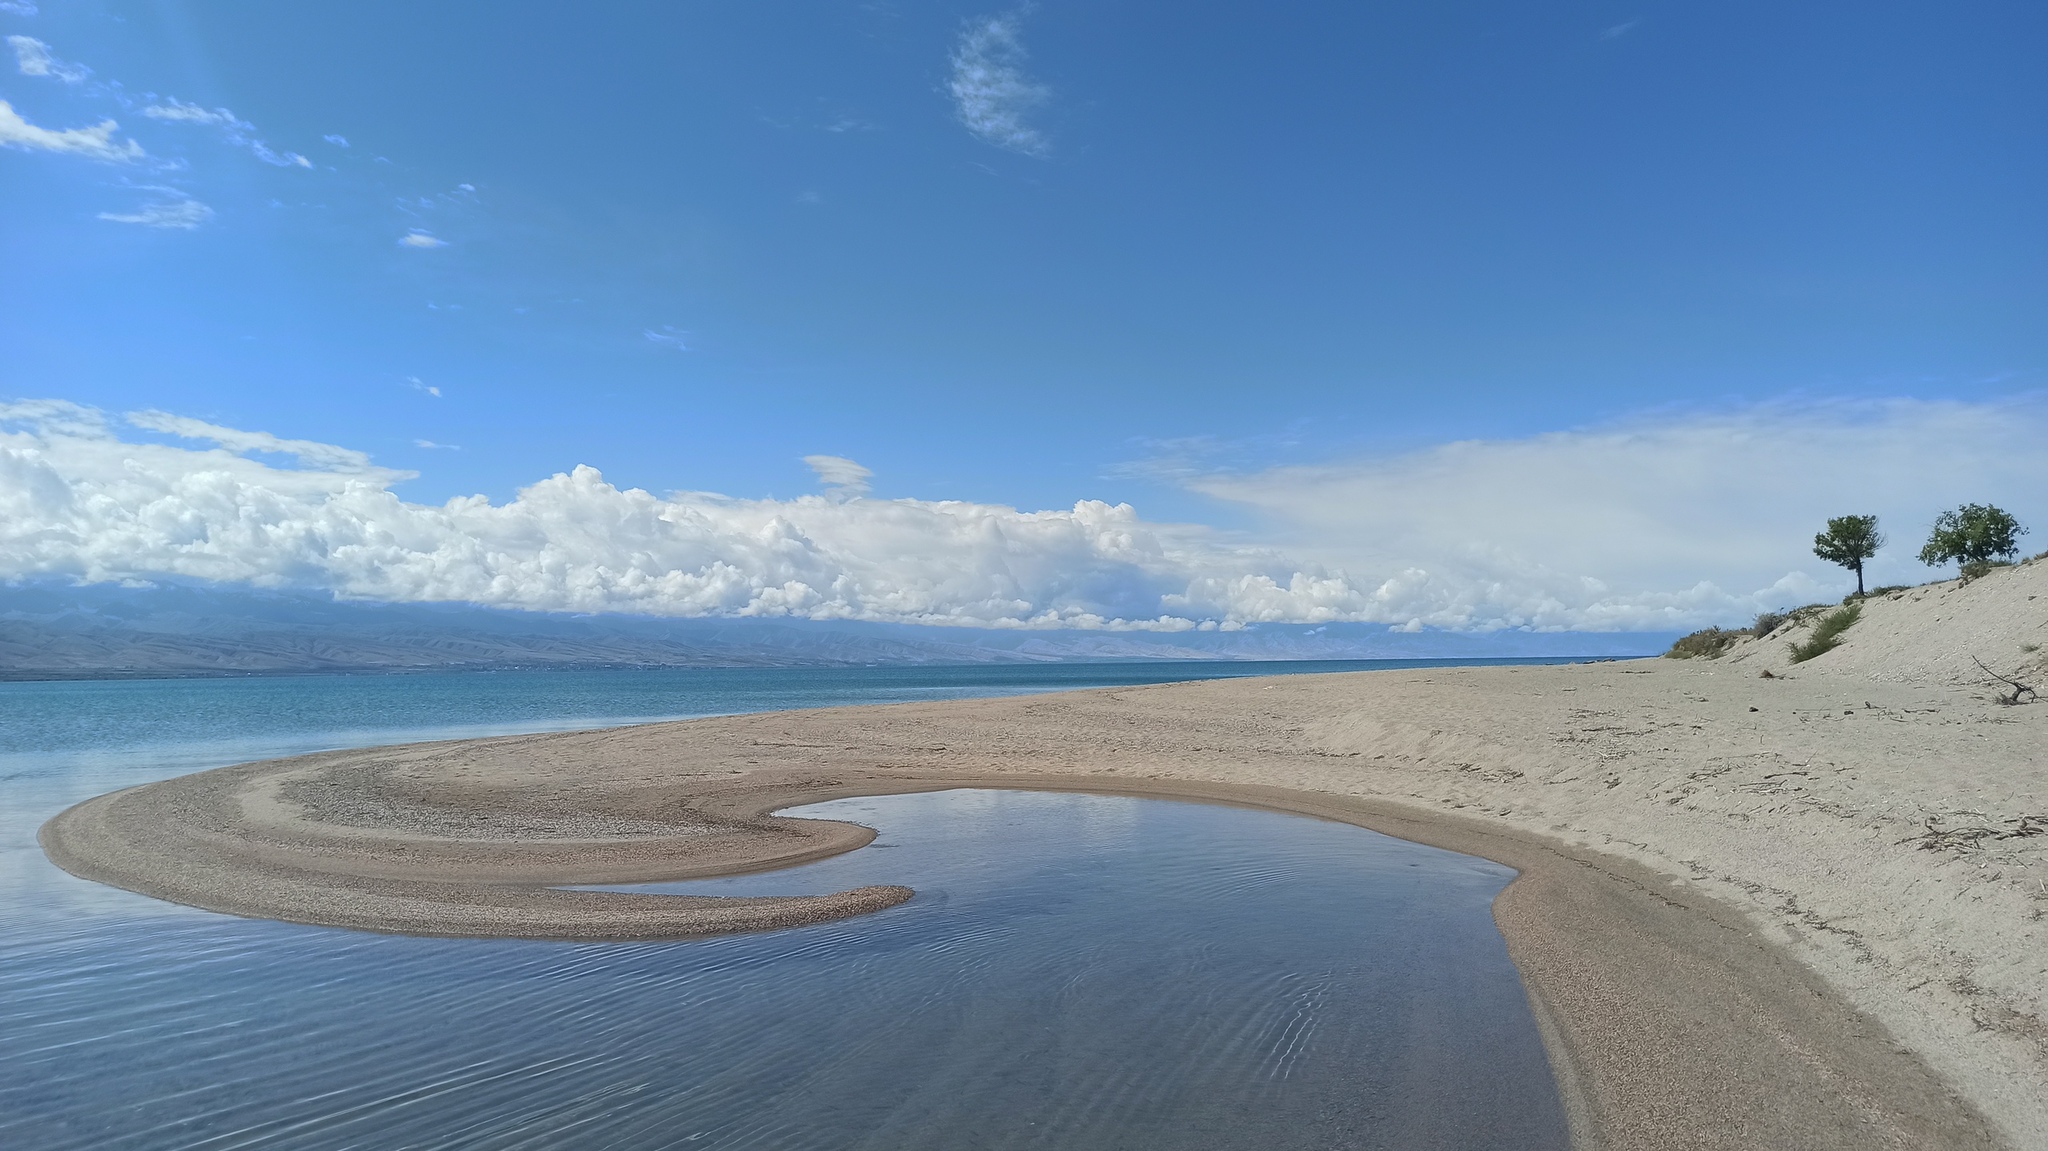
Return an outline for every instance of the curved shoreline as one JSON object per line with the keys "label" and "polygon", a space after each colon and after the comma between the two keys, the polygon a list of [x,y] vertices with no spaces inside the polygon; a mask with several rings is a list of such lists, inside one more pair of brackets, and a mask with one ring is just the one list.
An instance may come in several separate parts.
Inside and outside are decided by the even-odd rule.
{"label": "curved shoreline", "polygon": [[[1759,933],[1754,911],[1729,905],[1698,882],[1574,841],[1578,828],[1540,827],[1488,804],[1357,788],[1367,758],[1424,761],[1447,749],[1439,714],[1412,730],[1381,722],[1356,746],[1334,744],[1315,717],[1333,702],[1383,704],[1358,676],[1095,691],[997,700],[826,710],[336,753],[227,768],[100,797],[55,817],[41,833],[51,857],[73,873],[216,910],[382,930],[572,938],[652,938],[820,921],[898,903],[908,892],[884,887],[795,900],[682,901],[687,897],[558,891],[551,884],[628,883],[776,867],[858,847],[870,833],[851,825],[774,817],[781,808],[838,797],[975,786],[1111,793],[1239,804],[1329,818],[1503,863],[1520,871],[1494,909],[1538,1016],[1580,1148],[1985,1148],[2005,1145],[1959,1093],[1786,946]],[[1370,673],[1374,689],[1406,682],[1455,707],[1458,689],[1498,690],[1523,669],[1471,669],[1463,673]],[[1447,780],[1483,793],[1526,787],[1527,757],[1504,743],[1490,764],[1474,756],[1449,763]],[[1613,667],[1540,669],[1545,690],[1574,690],[1623,674]]]}
{"label": "curved shoreline", "polygon": [[606,860],[575,859],[598,844],[567,839],[527,858],[422,858],[403,837],[366,829],[354,858],[309,838],[288,839],[289,819],[254,828],[218,820],[160,823],[160,805],[188,813],[208,800],[234,804],[234,786],[299,760],[237,765],[111,793],[74,805],[39,828],[38,842],[53,863],[74,875],[180,904],[231,915],[386,933],[446,937],[627,941],[678,939],[802,926],[883,910],[913,898],[913,889],[897,885],[870,886],[821,896],[699,897],[565,889],[573,885],[647,882],[781,869],[857,849],[872,841],[873,830],[834,821],[771,819],[759,821],[771,835],[778,825],[810,825],[794,832],[797,844],[751,842],[745,855],[715,853],[708,859],[646,857]]}

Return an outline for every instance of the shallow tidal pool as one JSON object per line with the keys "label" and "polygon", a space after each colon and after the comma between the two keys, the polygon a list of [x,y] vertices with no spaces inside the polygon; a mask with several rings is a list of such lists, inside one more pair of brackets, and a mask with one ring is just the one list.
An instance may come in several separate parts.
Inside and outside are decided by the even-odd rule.
{"label": "shallow tidal pool", "polygon": [[785,871],[653,887],[704,894],[812,893],[882,882],[914,886],[914,900],[873,916],[770,933],[648,945],[406,938],[223,917],[88,884],[54,871],[33,847],[33,826],[73,797],[199,765],[218,752],[146,753],[127,748],[21,748],[6,756],[6,890],[0,897],[0,1146],[26,1148],[772,1147],[777,1148],[1563,1148],[1567,1143],[1558,1095],[1522,987],[1488,911],[1509,869],[1334,822],[1230,807],[1095,795],[971,790],[833,801],[789,813],[852,820],[881,830],[868,848]]}

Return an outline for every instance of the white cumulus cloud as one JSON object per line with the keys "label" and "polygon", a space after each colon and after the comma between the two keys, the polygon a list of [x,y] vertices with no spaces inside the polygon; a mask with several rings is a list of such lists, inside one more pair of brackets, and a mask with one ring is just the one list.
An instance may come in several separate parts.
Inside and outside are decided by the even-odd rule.
{"label": "white cumulus cloud", "polygon": [[100,220],[157,228],[191,230],[197,228],[215,214],[207,204],[188,198],[179,200],[146,205],[132,212],[104,212],[97,214]]}
{"label": "white cumulus cloud", "polygon": [[79,64],[63,61],[55,57],[44,42],[28,36],[12,35],[6,38],[8,44],[15,54],[19,70],[23,75],[53,78],[71,84],[81,83],[91,75],[91,69]]}
{"label": "white cumulus cloud", "polygon": [[958,119],[976,136],[991,144],[1029,155],[1044,155],[1050,148],[1045,136],[1026,122],[1027,114],[1050,98],[1050,90],[1028,79],[1021,67],[1025,57],[1016,16],[986,16],[970,22],[958,41],[951,58],[953,71],[948,85]]}
{"label": "white cumulus cloud", "polygon": [[[183,577],[330,590],[347,598],[467,602],[535,610],[634,612],[670,616],[784,616],[997,627],[1160,629],[1351,621],[1461,629],[1681,630],[1843,593],[1847,575],[1809,555],[1809,541],[1828,515],[1878,513],[1893,541],[1871,566],[1874,584],[1934,577],[1910,558],[1935,511],[1962,502],[1997,502],[2040,531],[2048,514],[2048,403],[2036,397],[1991,403],[1882,402],[1785,404],[1655,418],[1514,440],[1462,442],[1378,460],[1240,474],[1181,474],[1183,483],[1243,508],[1260,527],[1256,543],[1206,527],[1144,520],[1132,506],[1089,500],[1058,510],[867,496],[868,469],[842,456],[807,457],[829,492],[784,500],[616,488],[592,467],[577,467],[531,484],[501,504],[476,495],[433,506],[403,500],[395,486],[412,474],[379,467],[362,452],[151,411],[116,418],[60,400],[0,404],[0,579],[56,577],[87,581]],[[139,442],[138,429],[190,442]]]}
{"label": "white cumulus cloud", "polygon": [[[578,467],[530,485],[502,504],[477,495],[430,506],[404,501],[392,488],[411,474],[375,467],[361,453],[153,412],[125,417],[129,425],[214,443],[212,448],[135,441],[106,413],[57,400],[0,405],[0,578],[61,577],[97,582],[165,576],[329,589],[343,596],[396,601],[461,601],[540,610],[638,612],[674,616],[786,616],[984,626],[1183,629],[1229,623],[1240,615],[1229,596],[1247,594],[1261,615],[1285,614],[1290,595],[1302,598],[1293,616],[1311,615],[1332,592],[1326,578],[1299,573],[1272,553],[1233,545],[1202,529],[1144,522],[1131,507],[1084,500],[1069,510],[1033,511],[965,502],[851,498],[738,499],[694,491],[659,495],[610,485],[594,468]],[[296,455],[297,468],[250,457],[252,451]]]}

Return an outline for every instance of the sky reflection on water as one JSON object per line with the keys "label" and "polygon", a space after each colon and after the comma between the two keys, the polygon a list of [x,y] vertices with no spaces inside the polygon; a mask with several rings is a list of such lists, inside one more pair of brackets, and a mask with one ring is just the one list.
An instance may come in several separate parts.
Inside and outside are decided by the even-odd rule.
{"label": "sky reflection on water", "polygon": [[[1563,1123],[1541,1046],[1487,906],[1512,874],[1496,865],[1313,819],[1212,806],[1098,796],[976,791],[842,800],[802,810],[880,827],[871,848],[787,871],[674,886],[715,893],[831,890],[872,882],[907,882],[919,897],[881,915],[787,931],[693,942],[619,945],[390,937],[212,915],[81,882],[51,868],[32,844],[35,825],[73,798],[234,758],[333,746],[332,702],[307,699],[336,681],[298,680],[298,695],[267,688],[271,722],[227,745],[183,735],[169,709],[192,709],[195,689],[133,690],[126,730],[71,724],[91,739],[23,738],[0,752],[7,880],[0,902],[0,1145],[41,1148],[686,1146],[699,1147],[1563,1147]],[[508,716],[503,677],[409,677],[406,707],[487,726],[577,726],[557,683],[535,682],[526,713]]]}

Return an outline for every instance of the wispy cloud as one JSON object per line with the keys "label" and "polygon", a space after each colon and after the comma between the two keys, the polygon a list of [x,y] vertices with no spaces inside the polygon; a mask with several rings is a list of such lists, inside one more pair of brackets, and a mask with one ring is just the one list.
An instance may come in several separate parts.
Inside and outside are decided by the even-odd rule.
{"label": "wispy cloud", "polygon": [[[159,122],[217,128],[231,145],[243,148],[263,162],[281,167],[312,168],[312,161],[299,153],[274,149],[256,135],[255,126],[225,108],[208,108],[174,98],[151,95],[142,98],[151,102],[140,108],[141,115]],[[84,83],[93,73],[87,66],[57,59],[48,44],[31,37],[16,35],[6,37],[22,74],[55,78],[74,85]],[[122,107],[133,109],[135,104],[118,83],[94,83],[87,88],[91,95],[116,100]]]}
{"label": "wispy cloud", "polygon": [[660,330],[646,328],[643,332],[644,338],[650,342],[674,348],[679,351],[689,351],[683,331],[665,323]]}
{"label": "wispy cloud", "polygon": [[[280,167],[312,168],[312,161],[299,153],[274,149],[255,134],[255,126],[225,108],[208,108],[171,97],[158,97],[153,94],[141,98],[149,102],[139,109],[141,115],[158,122],[217,128],[231,145],[247,150],[261,161]],[[12,35],[5,40],[15,55],[19,70],[25,75],[55,78],[72,85],[83,84],[92,74],[90,67],[57,58],[47,43],[28,36]],[[135,109],[136,103],[117,82],[95,82],[85,89],[91,96],[112,99],[124,108]]]}
{"label": "wispy cloud", "polygon": [[34,16],[39,10],[37,5],[28,0],[0,0],[0,13],[5,13],[23,16]]}
{"label": "wispy cloud", "polygon": [[107,162],[127,162],[142,159],[146,154],[140,145],[132,140],[115,141],[113,137],[119,126],[115,120],[107,119],[91,127],[55,130],[40,127],[29,122],[19,115],[8,101],[0,100],[0,145],[26,150],[76,155]]}
{"label": "wispy cloud", "polygon": [[28,36],[10,35],[6,42],[15,54],[19,70],[24,75],[53,78],[69,84],[79,84],[91,76],[91,69],[82,65],[57,59],[44,42]]}
{"label": "wispy cloud", "polygon": [[1139,438],[1132,442],[1146,451],[1142,458],[1114,463],[1103,470],[1107,479],[1139,479],[1176,484],[1203,476],[1250,471],[1277,458],[1298,455],[1304,429],[1298,426],[1278,431],[1236,436],[1199,435],[1165,438]]}
{"label": "wispy cloud", "polygon": [[169,96],[162,103],[145,106],[142,110],[143,115],[161,121],[207,125],[222,125],[244,130],[253,130],[253,126],[239,119],[230,111],[224,108],[208,110],[198,105],[184,102]]}
{"label": "wispy cloud", "polygon": [[460,451],[460,445],[444,444],[425,439],[414,439],[414,445],[420,449],[437,450]]}
{"label": "wispy cloud", "polygon": [[[68,155],[111,163],[134,164],[160,182],[180,184],[180,188],[149,187],[158,197],[138,208],[99,213],[100,219],[152,228],[193,229],[213,218],[214,210],[186,186],[200,188],[208,160],[181,135],[188,128],[215,138],[269,166],[300,171],[316,170],[314,160],[296,151],[272,146],[249,120],[224,107],[206,105],[155,92],[132,91],[117,80],[100,77],[84,65],[60,58],[50,44],[29,35],[9,35],[3,38],[21,74],[63,81],[70,101],[120,108],[130,131],[120,135],[122,124],[108,117],[84,127],[51,128],[30,121],[8,101],[0,98],[0,147]],[[403,197],[400,205],[415,226],[397,242],[411,249],[429,249],[449,246],[419,209],[406,207],[414,201],[439,207],[475,203],[476,189],[468,185],[431,197]],[[38,6],[25,0],[0,0],[0,14],[33,15]],[[323,137],[333,147],[349,150],[352,141],[337,133]],[[84,118],[75,112],[38,114],[48,118]],[[389,167],[390,159],[374,155],[368,161]],[[284,203],[271,192],[270,204],[281,208]],[[347,157],[330,154],[330,159],[346,163]]]}
{"label": "wispy cloud", "polygon": [[853,111],[831,106],[824,97],[818,97],[818,108],[811,111],[782,114],[760,111],[756,113],[761,122],[785,131],[811,129],[836,134],[879,131],[881,127],[869,118]]}
{"label": "wispy cloud", "polygon": [[207,205],[189,198],[150,204],[129,213],[104,212],[97,214],[100,220],[158,228],[192,230],[211,219],[215,212]]}
{"label": "wispy cloud", "polygon": [[165,97],[161,101],[142,108],[143,115],[159,121],[220,128],[229,143],[248,150],[261,161],[280,167],[312,168],[312,162],[306,157],[295,152],[274,150],[255,134],[255,126],[225,108],[207,109],[199,105],[181,101],[174,97]]}
{"label": "wispy cloud", "polygon": [[1026,122],[1026,114],[1049,99],[1051,90],[1028,79],[1021,67],[1026,55],[1020,36],[1018,16],[985,16],[969,22],[950,57],[953,69],[948,87],[960,122],[984,142],[1034,157],[1048,153],[1050,145],[1045,136]]}
{"label": "wispy cloud", "polygon": [[313,165],[310,159],[296,152],[279,152],[270,148],[261,140],[250,139],[244,143],[258,159],[266,163],[281,167],[296,167],[310,169]]}
{"label": "wispy cloud", "polygon": [[1873,563],[1877,583],[1929,578],[1911,554],[1936,511],[1965,502],[1996,502],[2028,521],[2048,516],[2048,455],[2038,447],[2048,431],[2048,397],[2038,395],[1999,402],[1785,401],[1724,410],[1651,413],[1617,423],[1516,439],[1458,442],[1387,457],[1182,478],[1186,488],[1238,505],[1276,546],[1368,579],[1420,572],[1439,599],[1422,623],[1464,627],[1488,618],[1549,626],[1656,626],[1687,627],[1716,609],[1725,623],[1751,612],[1842,594],[1841,572],[1813,560],[1805,545],[1828,516],[1879,513],[1895,543]]}
{"label": "wispy cloud", "polygon": [[1637,18],[1603,29],[1600,35],[1602,40],[1611,40],[1618,39],[1630,33],[1642,23],[1642,18]]}
{"label": "wispy cloud", "polygon": [[372,467],[369,455],[350,449],[314,441],[281,438],[266,432],[236,429],[157,410],[127,413],[124,420],[132,426],[190,440],[211,442],[228,452],[238,454],[256,452],[294,456],[306,465],[352,471],[371,471]]}
{"label": "wispy cloud", "polygon": [[413,389],[439,399],[442,395],[441,389],[437,386],[425,384],[418,376],[407,377],[408,383]]}
{"label": "wispy cloud", "polygon": [[830,455],[817,454],[803,457],[803,462],[812,469],[817,478],[835,494],[844,497],[863,495],[870,491],[871,470],[848,458]]}

